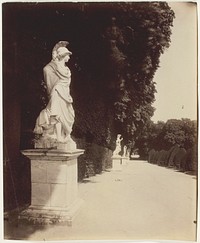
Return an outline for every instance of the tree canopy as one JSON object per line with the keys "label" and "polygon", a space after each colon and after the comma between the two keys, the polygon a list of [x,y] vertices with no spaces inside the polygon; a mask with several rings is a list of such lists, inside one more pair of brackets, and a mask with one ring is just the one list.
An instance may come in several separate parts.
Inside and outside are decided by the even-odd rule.
{"label": "tree canopy", "polygon": [[[170,44],[171,27],[173,23],[174,13],[166,3],[152,3],[115,3],[110,5],[104,4],[100,5],[98,13],[89,5],[85,5],[84,10],[93,14],[87,15],[87,20],[91,24],[90,29],[95,37],[90,45],[85,46],[89,54],[86,56],[90,59],[80,66],[82,70],[88,70],[84,73],[88,83],[86,87],[86,95],[84,94],[84,102],[77,102],[77,109],[84,113],[83,117],[80,121],[83,127],[82,131],[86,131],[86,127],[96,140],[102,144],[112,145],[112,136],[115,137],[117,133],[121,133],[125,139],[126,142],[140,135],[140,131],[150,119],[154,111],[152,104],[154,101],[154,95],[156,91],[153,79],[156,71],[159,66],[159,57]],[[87,113],[89,119],[84,119]],[[91,110],[88,112],[89,106]],[[80,125],[76,127],[80,128]]]}
{"label": "tree canopy", "polygon": [[135,2],[113,3],[108,3],[3,3],[3,22],[5,23],[3,31],[4,35],[5,72],[9,73],[14,51],[15,62],[14,66],[16,79],[21,89],[21,97],[23,109],[22,127],[32,129],[36,118],[41,109],[46,104],[45,91],[42,87],[42,69],[51,58],[51,51],[56,42],[60,40],[69,40],[69,48],[73,53],[70,65],[72,72],[72,80],[71,91],[74,101],[76,117],[73,135],[77,137],[84,137],[101,145],[112,148],[117,133],[121,133],[125,142],[138,138],[153,114],[154,110],[153,105],[155,91],[154,75],[159,65],[160,56],[170,44],[171,27],[173,26],[174,13],[166,2]]}
{"label": "tree canopy", "polygon": [[142,132],[141,135],[136,142],[136,146],[139,150],[140,156],[146,156],[149,151],[153,149],[157,151],[166,150],[170,150],[173,146],[177,146],[186,150],[191,149],[197,145],[197,122],[189,119],[183,118],[185,119],[170,119],[166,122],[158,121],[160,122],[155,123],[151,121],[148,124]]}

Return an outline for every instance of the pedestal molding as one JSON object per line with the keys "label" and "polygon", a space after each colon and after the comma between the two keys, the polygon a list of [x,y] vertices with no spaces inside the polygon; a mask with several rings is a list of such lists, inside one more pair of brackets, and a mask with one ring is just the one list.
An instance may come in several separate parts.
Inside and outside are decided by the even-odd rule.
{"label": "pedestal molding", "polygon": [[49,161],[54,160],[52,161],[59,160],[63,161],[70,160],[71,160],[78,157],[79,156],[84,153],[84,150],[78,149],[71,151],[60,150],[50,149],[29,149],[25,150],[21,150],[21,153],[29,158],[29,159],[34,160],[47,160]]}

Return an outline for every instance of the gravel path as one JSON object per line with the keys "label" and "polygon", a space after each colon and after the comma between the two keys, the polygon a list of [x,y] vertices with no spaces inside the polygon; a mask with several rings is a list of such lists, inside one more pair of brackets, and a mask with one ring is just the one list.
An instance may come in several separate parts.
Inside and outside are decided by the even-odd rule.
{"label": "gravel path", "polygon": [[147,163],[148,162],[137,160],[139,161],[129,161],[127,165],[124,165],[122,171],[108,171],[90,178],[79,184],[79,194],[84,202],[78,214],[74,220],[72,227],[62,226],[35,227],[26,225],[12,226],[7,225],[5,235],[10,239],[43,240],[126,240],[195,240],[195,235],[196,225],[194,222],[196,219],[196,177],[178,172],[174,170]]}

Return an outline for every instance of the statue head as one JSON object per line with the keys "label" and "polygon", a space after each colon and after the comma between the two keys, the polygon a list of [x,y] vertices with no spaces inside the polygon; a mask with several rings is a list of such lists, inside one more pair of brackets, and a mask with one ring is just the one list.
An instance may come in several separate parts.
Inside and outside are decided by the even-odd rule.
{"label": "statue head", "polygon": [[61,61],[63,59],[68,55],[72,55],[72,52],[67,49],[66,47],[69,43],[66,41],[59,41],[54,47],[52,53],[52,59],[55,60]]}

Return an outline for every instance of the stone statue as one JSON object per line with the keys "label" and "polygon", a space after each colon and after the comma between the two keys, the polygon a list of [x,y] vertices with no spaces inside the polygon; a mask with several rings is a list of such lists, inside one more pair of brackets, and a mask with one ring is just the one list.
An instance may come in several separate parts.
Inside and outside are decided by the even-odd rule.
{"label": "stone statue", "polygon": [[113,153],[113,155],[119,155],[119,154],[121,151],[121,141],[124,139],[120,136],[122,135],[120,134],[117,135],[116,143],[116,147]]}
{"label": "stone statue", "polygon": [[72,128],[74,121],[75,116],[73,106],[72,107],[73,100],[70,94],[71,73],[69,68],[65,65],[69,60],[72,53],[66,47],[69,43],[66,41],[60,41],[54,46],[52,53],[52,60],[45,66],[43,70],[44,76],[44,80],[46,84],[49,100],[46,108],[41,111],[37,119],[35,124],[34,133],[41,135],[40,138],[35,140],[35,147],[38,148],[52,148],[50,147],[65,149],[71,147],[75,148],[76,146],[74,142],[71,137]]}
{"label": "stone statue", "polygon": [[127,146],[125,145],[123,149],[124,149],[123,157],[127,157]]}

